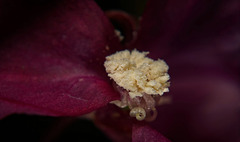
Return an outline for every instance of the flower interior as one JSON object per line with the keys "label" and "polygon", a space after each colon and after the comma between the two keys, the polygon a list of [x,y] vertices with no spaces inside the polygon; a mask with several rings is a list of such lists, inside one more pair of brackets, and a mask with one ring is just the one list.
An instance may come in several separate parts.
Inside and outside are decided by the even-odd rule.
{"label": "flower interior", "polygon": [[129,113],[131,117],[136,117],[136,119],[140,121],[143,120],[151,121],[155,119],[157,115],[157,111],[155,107],[160,104],[160,100],[163,93],[169,91],[168,87],[170,86],[169,80],[170,78],[167,72],[169,68],[167,64],[161,59],[155,60],[151,59],[145,56],[150,52],[140,52],[136,50],[131,51],[125,50],[111,55],[106,57],[106,60],[104,64],[109,77],[113,80],[113,85],[115,89],[119,92],[121,96],[121,100],[117,100],[110,102],[122,108],[128,107],[130,109],[130,113]]}

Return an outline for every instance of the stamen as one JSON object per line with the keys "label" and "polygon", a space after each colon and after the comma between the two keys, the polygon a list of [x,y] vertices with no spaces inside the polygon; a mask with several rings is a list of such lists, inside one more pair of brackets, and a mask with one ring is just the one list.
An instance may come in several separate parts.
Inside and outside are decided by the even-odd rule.
{"label": "stamen", "polygon": [[119,39],[119,41],[123,41],[124,37],[119,30],[115,29],[115,33],[116,35]]}
{"label": "stamen", "polygon": [[156,118],[158,113],[156,109],[157,108],[152,108],[152,109],[149,113],[147,118],[144,120],[149,121],[154,121]]}
{"label": "stamen", "polygon": [[140,107],[136,107],[132,109],[129,114],[130,114],[131,117],[136,117],[137,120],[141,121],[145,119],[146,115],[146,113],[144,109]]}
{"label": "stamen", "polygon": [[110,102],[122,108],[127,106],[130,110],[130,116],[135,118],[140,121],[145,119],[148,121],[153,121],[157,116],[157,111],[155,106],[158,105],[164,92],[169,92],[168,88],[170,83],[168,81],[170,77],[167,72],[168,70],[168,65],[164,61],[159,59],[155,61],[147,57],[148,52],[140,52],[134,49],[132,52],[125,50],[116,53],[110,56],[107,56],[104,65],[109,76],[113,81],[113,85],[115,89],[119,92],[121,96],[121,100],[117,100]]}

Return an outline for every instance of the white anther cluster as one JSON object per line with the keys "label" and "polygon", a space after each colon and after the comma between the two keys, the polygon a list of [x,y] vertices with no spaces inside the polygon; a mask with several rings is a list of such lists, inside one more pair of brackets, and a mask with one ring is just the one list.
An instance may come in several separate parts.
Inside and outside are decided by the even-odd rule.
{"label": "white anther cluster", "polygon": [[[148,111],[145,109],[155,110],[155,105],[146,103],[144,107],[133,105],[130,104],[137,104],[130,101],[139,98],[144,98],[144,103],[145,102],[150,102],[143,97],[143,95],[147,95],[151,97],[163,95],[164,92],[168,92],[169,83],[168,81],[170,77],[167,72],[169,67],[164,61],[159,59],[155,61],[147,57],[148,52],[140,52],[136,50],[131,51],[125,50],[116,53],[112,55],[106,57],[106,60],[104,64],[109,77],[114,80],[115,84],[127,91],[129,98],[125,96],[123,97],[125,98],[124,103],[120,101],[116,101],[116,104],[120,104],[124,106],[130,106],[131,111],[130,116],[136,114],[136,118],[140,118],[145,117],[146,114],[142,114],[139,116],[140,113],[134,113],[137,112],[134,108],[138,108],[137,110],[143,110]],[[148,106],[152,106],[149,109]],[[121,90],[120,93],[121,95]]]}
{"label": "white anther cluster", "polygon": [[137,96],[142,96],[143,93],[155,95],[161,95],[165,92],[169,92],[168,87],[169,86],[167,82],[169,80],[169,76],[167,72],[168,70],[168,66],[164,61],[159,59],[155,61],[145,56],[149,53],[147,52],[142,52],[142,53],[136,50],[131,51],[125,50],[116,53],[110,56],[107,56],[104,65],[108,74],[108,76],[114,80],[118,85],[129,91],[129,95],[133,98]]}

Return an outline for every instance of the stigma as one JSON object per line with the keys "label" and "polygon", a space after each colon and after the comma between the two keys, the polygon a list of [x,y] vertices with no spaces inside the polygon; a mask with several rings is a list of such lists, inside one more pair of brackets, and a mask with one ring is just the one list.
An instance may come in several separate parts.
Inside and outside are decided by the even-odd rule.
{"label": "stigma", "polygon": [[169,68],[165,61],[161,60],[162,59],[154,60],[147,57],[150,52],[140,52],[136,50],[131,51],[127,50],[116,52],[116,53],[106,57],[106,60],[104,64],[106,71],[108,75],[113,81],[113,85],[115,89],[119,92],[121,96],[121,100],[117,100],[110,102],[122,108],[128,107],[130,110],[129,115],[135,118],[140,121],[145,120],[152,121],[156,118],[157,114],[156,106],[159,105],[160,100],[162,96],[165,92],[169,92],[168,88],[170,85],[169,81],[170,77],[168,73],[167,73]]}

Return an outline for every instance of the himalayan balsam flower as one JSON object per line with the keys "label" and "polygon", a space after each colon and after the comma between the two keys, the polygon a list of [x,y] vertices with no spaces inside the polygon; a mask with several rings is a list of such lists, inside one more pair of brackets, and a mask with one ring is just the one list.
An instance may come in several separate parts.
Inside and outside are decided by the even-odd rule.
{"label": "himalayan balsam flower", "polygon": [[[140,28],[135,31],[129,27],[134,27],[134,23],[126,13],[118,12],[103,13],[101,9],[91,0],[38,1],[34,3],[23,0],[15,4],[22,5],[12,10],[7,9],[11,3],[3,0],[0,3],[0,118],[15,113],[21,113],[54,116],[79,116],[95,110],[94,123],[115,141],[169,141],[168,139],[175,141],[205,141],[232,142],[239,141],[239,102],[240,98],[239,79],[240,61],[239,56],[240,44],[239,0],[186,0],[182,1],[172,0],[149,0],[144,13],[141,19]],[[152,69],[150,62],[157,65],[152,67],[163,67],[156,70],[160,76],[152,77],[146,69]],[[124,27],[119,31],[114,29],[107,16]],[[163,99],[165,95],[172,98],[170,103],[158,105],[158,101]],[[139,81],[138,87],[132,85],[128,75]],[[129,55],[122,60],[130,59],[124,62],[116,56],[121,53]],[[144,65],[137,60],[132,60],[134,54],[139,54]],[[169,85],[169,79],[168,72],[171,77],[170,92],[165,94]],[[115,66],[117,61],[121,67],[112,69],[112,62]],[[149,119],[154,120],[150,122],[144,121]],[[167,78],[156,80],[160,77]],[[128,97],[126,102],[123,97]],[[146,52],[150,52],[146,58]]]}

